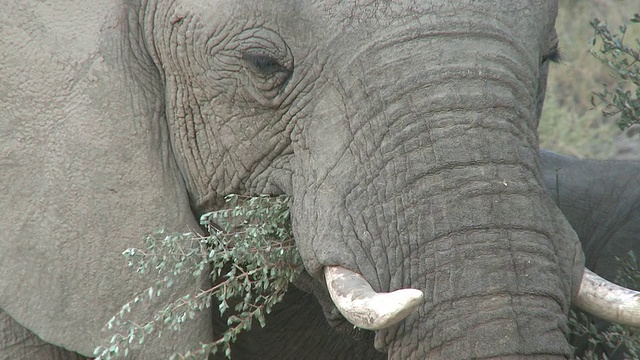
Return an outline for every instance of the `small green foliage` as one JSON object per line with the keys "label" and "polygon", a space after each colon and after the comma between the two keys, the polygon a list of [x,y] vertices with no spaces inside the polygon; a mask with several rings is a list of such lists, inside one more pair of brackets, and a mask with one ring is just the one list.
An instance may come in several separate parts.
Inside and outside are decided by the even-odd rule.
{"label": "small green foliage", "polygon": [[[182,324],[196,317],[198,312],[212,305],[212,297],[217,301],[219,313],[226,317],[229,328],[216,340],[186,353],[172,355],[170,359],[206,359],[209,353],[224,352],[227,358],[231,358],[231,345],[242,330],[250,330],[254,319],[264,328],[266,316],[277,302],[281,301],[289,285],[302,269],[302,262],[295,246],[291,231],[287,197],[245,197],[231,195],[226,200],[229,208],[205,214],[201,218],[201,224],[206,227],[210,235],[205,237],[193,233],[179,234],[169,234],[160,229],[145,239],[145,249],[130,248],[123,252],[130,266],[135,267],[138,273],[157,275],[159,279],[156,284],[140,293],[124,306],[108,323],[106,327],[115,331],[108,347],[99,347],[93,352],[100,359],[110,359],[129,352],[130,344],[142,344],[147,336],[164,331],[180,331]],[[139,324],[129,320],[130,313],[135,306],[154,299],[186,276],[193,276],[199,280],[206,271],[210,276],[213,286],[207,290],[195,289],[185,294],[180,294],[145,323]]]}
{"label": "small green foliage", "polygon": [[[596,18],[590,22],[595,32],[592,43],[594,47],[600,38],[601,47],[598,51],[591,49],[591,54],[603,63],[611,72],[612,77],[617,81],[612,90],[605,84],[602,91],[593,93],[591,100],[592,106],[603,106],[602,114],[606,116],[612,116],[620,114],[618,125],[622,130],[634,124],[640,123],[640,39],[636,39],[634,47],[630,46],[624,42],[624,37],[627,30],[627,25],[619,26],[619,33],[612,34],[605,23]],[[640,14],[635,14],[630,23],[640,23]]]}
{"label": "small green foliage", "polygon": [[629,250],[628,255],[622,258],[616,257],[616,259],[621,265],[617,273],[616,282],[620,285],[629,288],[640,290],[640,270],[638,260],[634,252]]}
{"label": "small green foliage", "polygon": [[640,358],[640,333],[637,329],[625,326],[614,324],[603,330],[599,331],[594,324],[590,316],[580,311],[571,311],[569,322],[569,326],[571,330],[571,336],[586,340],[587,344],[576,355],[576,359],[581,360],[595,360],[608,359],[607,354],[624,354],[623,358],[628,359],[636,359]]}
{"label": "small green foliage", "polygon": [[[571,311],[569,319],[570,337],[574,346],[580,341],[576,355],[576,359],[581,360],[595,360],[608,359],[607,354],[623,354],[623,358],[628,359],[640,359],[640,329],[614,324],[603,330],[599,331],[594,324],[592,318],[587,314],[581,311]],[[640,290],[640,275],[639,264],[634,253],[631,250],[626,257],[621,258],[615,257],[620,264],[615,282],[623,286],[634,289]]]}

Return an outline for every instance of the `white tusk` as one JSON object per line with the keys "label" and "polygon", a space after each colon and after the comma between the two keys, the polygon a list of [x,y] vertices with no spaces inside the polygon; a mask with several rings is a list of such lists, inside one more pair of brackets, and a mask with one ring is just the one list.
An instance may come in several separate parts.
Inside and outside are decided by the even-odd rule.
{"label": "white tusk", "polygon": [[583,310],[600,318],[623,325],[627,325],[635,327],[640,327],[640,292],[628,289],[612,283],[589,270],[585,268],[580,288],[574,301],[577,306]]}
{"label": "white tusk", "polygon": [[423,302],[423,292],[416,289],[402,289],[387,293],[376,293],[365,279],[359,274],[339,266],[328,266],[324,268],[325,278],[330,295],[336,307],[345,318],[354,325],[363,329],[378,330],[392,326],[405,318]]}

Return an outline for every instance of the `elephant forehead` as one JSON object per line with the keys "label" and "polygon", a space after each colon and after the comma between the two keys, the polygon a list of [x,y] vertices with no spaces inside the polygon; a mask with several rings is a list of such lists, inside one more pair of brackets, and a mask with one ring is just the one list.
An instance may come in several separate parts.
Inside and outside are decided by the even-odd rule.
{"label": "elephant forehead", "polygon": [[217,1],[213,4],[207,4],[201,1],[180,0],[182,1],[162,2],[155,8],[150,7],[142,10],[145,21],[152,21],[154,25],[153,29],[155,38],[168,40],[171,35],[164,25],[173,25],[181,21],[196,18],[200,20],[202,34],[207,34],[213,37],[219,35],[223,38],[231,34],[238,33],[246,29],[261,27],[267,27],[288,36],[288,40],[298,39],[303,42],[310,40],[308,36],[314,32],[313,26],[319,24],[317,17],[323,15],[313,9],[315,8],[312,2],[304,2],[289,0],[280,1],[276,4],[253,0],[239,2],[232,0]]}
{"label": "elephant forehead", "polygon": [[[216,1],[214,5],[192,0],[159,3],[157,8],[147,7],[144,17],[153,19],[156,24],[156,38],[169,38],[172,31],[166,31],[167,26],[158,26],[167,23],[173,24],[184,19],[196,16],[202,19],[207,33],[228,35],[241,29],[262,26],[271,28],[285,37],[288,42],[298,41],[298,45],[305,47],[322,46],[334,37],[343,37],[347,32],[352,39],[358,37],[364,41],[370,39],[373,33],[396,27],[404,27],[411,23],[418,23],[428,28],[437,20],[446,17],[465,19],[483,18],[497,26],[497,20],[512,31],[514,37],[526,40],[541,39],[539,31],[547,31],[552,27],[557,9],[557,3],[553,1],[542,1],[512,2],[500,4],[500,10],[496,11],[495,3],[488,1],[445,2],[441,1],[424,1],[380,2],[376,1],[356,2],[338,0],[306,1],[283,0],[276,3],[254,0],[238,2],[231,0]],[[524,16],[513,16],[513,14],[524,14]]]}

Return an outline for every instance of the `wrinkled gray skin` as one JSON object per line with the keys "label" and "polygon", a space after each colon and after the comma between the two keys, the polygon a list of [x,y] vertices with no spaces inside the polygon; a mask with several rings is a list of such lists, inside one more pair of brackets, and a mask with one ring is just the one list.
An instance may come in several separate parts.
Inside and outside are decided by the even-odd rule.
{"label": "wrinkled gray skin", "polygon": [[[615,257],[624,258],[631,249],[636,255],[640,254],[640,161],[586,160],[542,150],[540,156],[545,182],[551,196],[558,205],[580,238],[585,256],[585,266],[610,281],[615,281],[620,264]],[[609,349],[596,349],[596,351],[607,351],[608,358],[623,359],[623,348],[613,354]],[[594,321],[599,330],[607,327],[611,324],[595,318]],[[583,340],[575,340],[579,353],[586,344]]]}
{"label": "wrinkled gray skin", "polygon": [[[532,356],[567,359],[573,351],[565,340],[567,312],[581,279],[584,258],[576,235],[545,191],[539,163],[536,129],[546,82],[547,60],[554,51],[556,2],[422,1],[418,4],[356,5],[350,1],[184,1],[169,2],[93,1],[84,5],[17,1],[6,4],[1,16],[0,91],[0,208],[9,210],[0,219],[0,359],[71,358],[61,347],[89,356],[97,344],[107,342],[102,327],[130,296],[153,281],[130,272],[120,254],[124,248],[141,245],[141,238],[159,225],[175,232],[196,229],[198,215],[219,205],[224,194],[290,194],[294,233],[310,280],[297,285],[312,292],[327,310],[322,267],[337,264],[361,273],[379,292],[408,287],[424,290],[426,302],[401,323],[375,333],[374,346],[391,359],[436,359]],[[156,359],[212,338],[211,314],[206,313],[177,333],[165,332],[161,339],[150,339],[130,357]],[[181,287],[209,286],[184,278]],[[135,313],[138,318],[158,308],[148,305]],[[323,342],[314,338],[308,350],[319,349]]]}
{"label": "wrinkled gray skin", "polygon": [[614,258],[624,256],[631,250],[640,254],[640,169],[640,161],[592,160],[580,159],[541,149],[541,161],[544,179],[550,194],[579,236],[585,256],[585,266],[608,280],[614,281],[617,274],[618,263]]}

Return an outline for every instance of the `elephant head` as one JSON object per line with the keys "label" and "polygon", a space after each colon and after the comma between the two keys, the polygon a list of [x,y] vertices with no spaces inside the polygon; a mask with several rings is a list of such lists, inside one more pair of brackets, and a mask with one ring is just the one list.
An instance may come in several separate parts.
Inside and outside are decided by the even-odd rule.
{"label": "elephant head", "polygon": [[[373,292],[389,292],[398,305],[390,321],[374,318],[375,347],[391,359],[516,357],[531,356],[567,358],[573,351],[566,341],[566,315],[583,276],[583,255],[576,235],[545,191],[539,164],[536,130],[545,87],[548,60],[557,52],[554,25],[557,4],[552,1],[506,2],[464,1],[383,2],[319,1],[94,1],[84,7],[54,8],[36,1],[11,3],[2,20],[3,41],[0,76],[3,80],[0,183],[3,190],[0,207],[11,210],[0,220],[1,246],[0,308],[15,321],[45,341],[89,356],[101,338],[100,328],[123,303],[152,280],[129,273],[120,254],[158,226],[177,231],[198,230],[197,215],[220,206],[226,193],[290,195],[294,235],[310,281],[299,286],[314,290],[319,300],[328,298],[325,282],[360,286],[359,296],[344,288],[332,293],[333,299],[378,298]],[[154,358],[212,338],[212,327],[208,312],[175,333],[166,333],[140,350],[141,358]],[[0,352],[25,357],[27,344],[9,347],[2,337]],[[354,322],[363,316],[349,312],[338,300],[338,308]],[[14,331],[0,324],[0,334],[10,339]],[[186,279],[179,286],[207,286]],[[335,269],[347,274],[341,278],[328,277]],[[409,309],[401,297],[410,293]]]}

